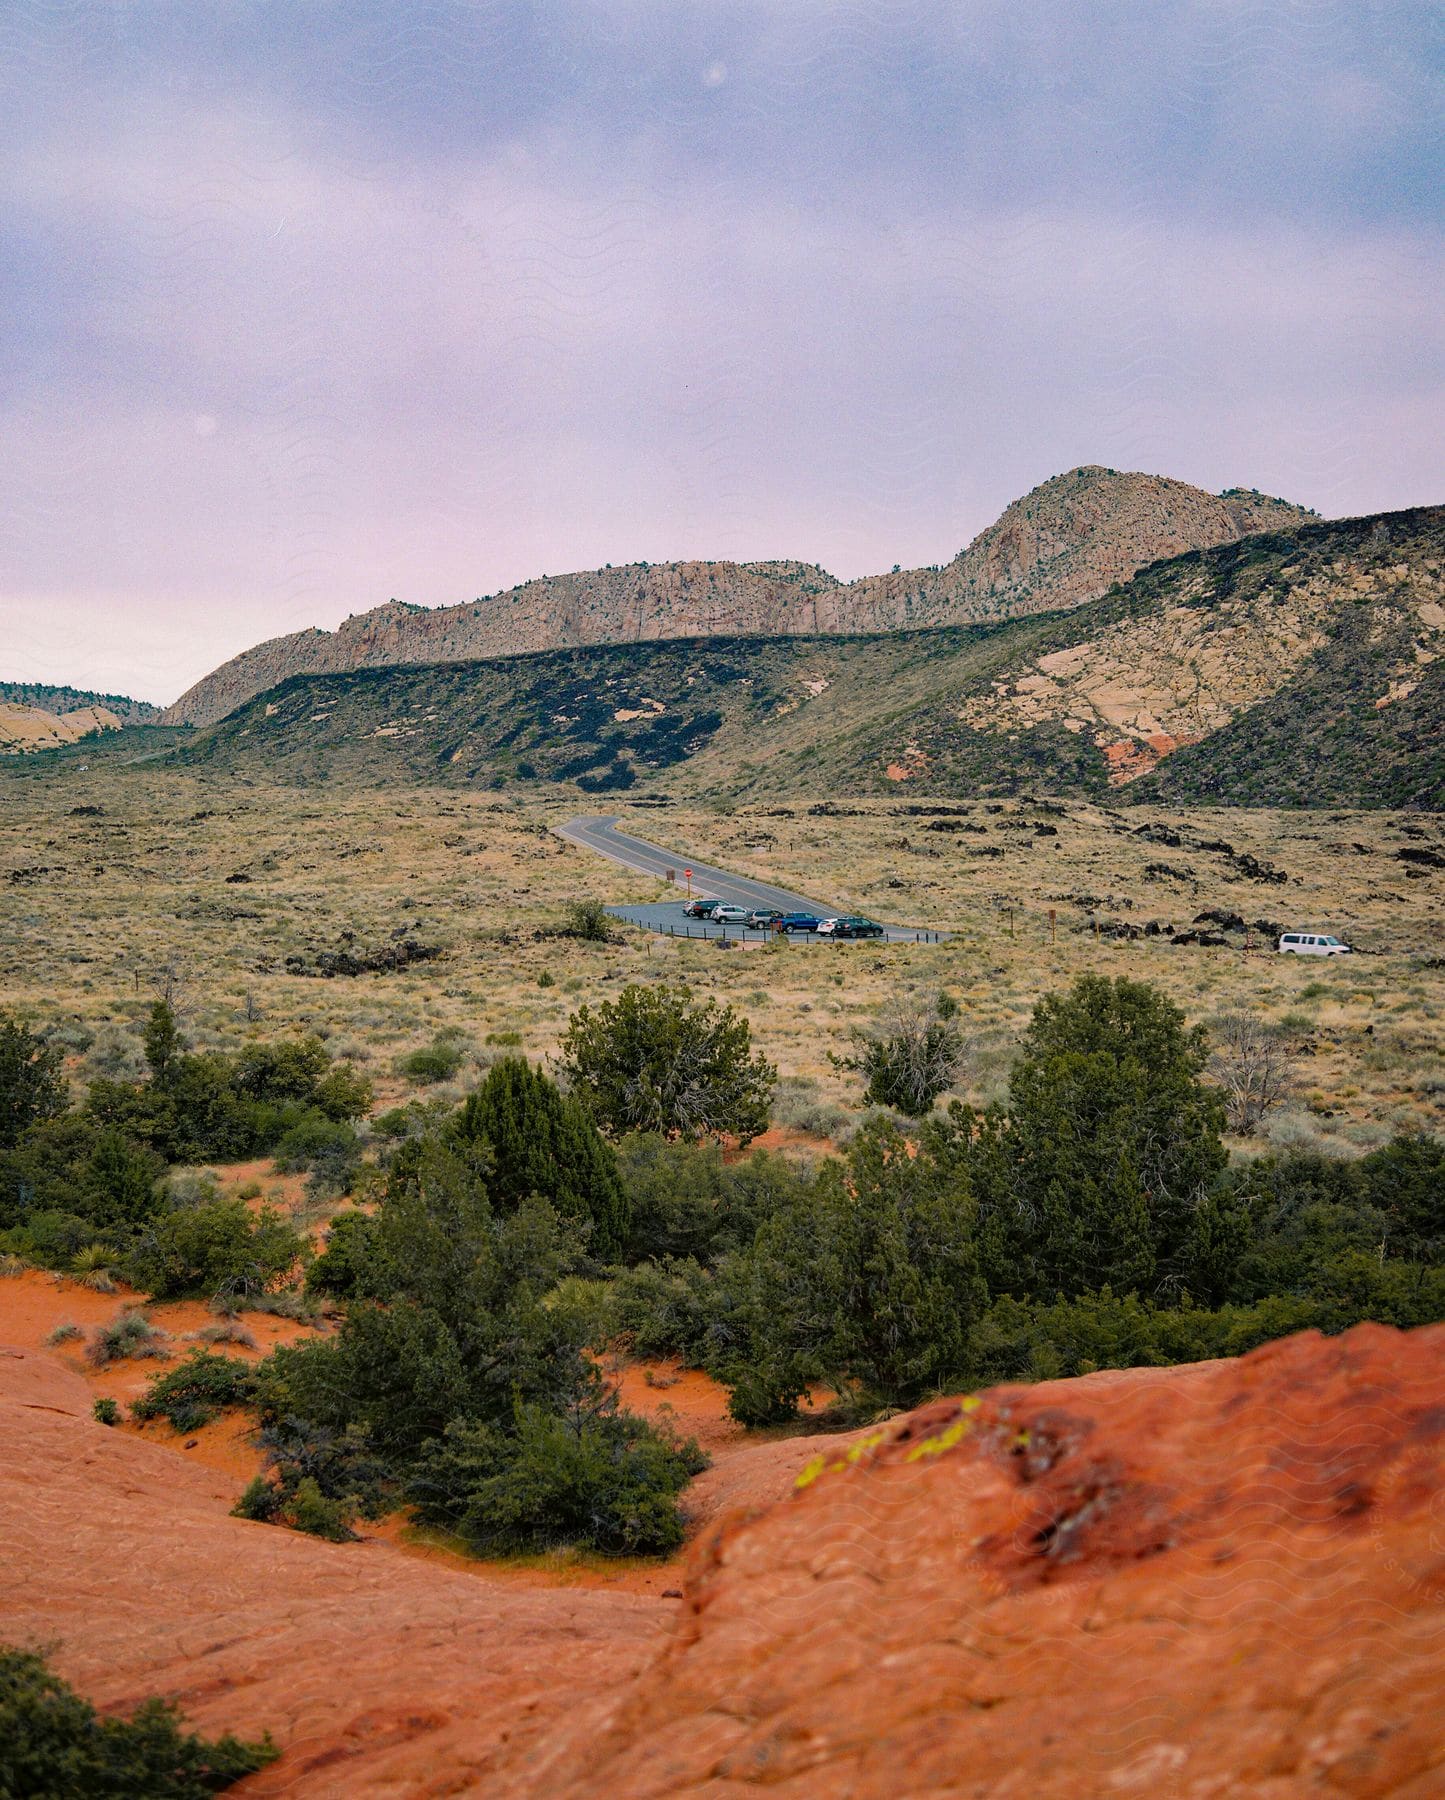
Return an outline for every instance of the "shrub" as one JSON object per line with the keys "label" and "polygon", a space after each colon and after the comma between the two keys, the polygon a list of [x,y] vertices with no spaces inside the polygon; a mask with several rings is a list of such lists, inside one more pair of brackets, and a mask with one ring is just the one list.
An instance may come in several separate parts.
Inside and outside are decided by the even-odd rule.
{"label": "shrub", "polygon": [[569,903],[566,930],[568,935],[585,941],[600,942],[610,942],[613,935],[611,918],[602,902],[594,898],[585,898]]}
{"label": "shrub", "polygon": [[81,1339],[83,1335],[81,1327],[72,1321],[63,1321],[55,1326],[45,1340],[48,1347],[59,1347],[67,1343]]}
{"label": "shrub", "polygon": [[177,1209],[157,1219],[139,1241],[127,1262],[132,1283],[157,1299],[198,1298],[252,1299],[266,1294],[289,1275],[304,1252],[305,1242],[275,1209],[264,1208],[253,1218],[245,1203],[233,1198]]}
{"label": "shrub", "polygon": [[305,1478],[299,1483],[285,1519],[295,1530],[334,1542],[354,1541],[357,1535],[352,1526],[354,1514],[343,1502],[323,1495],[314,1478]]}
{"label": "shrub", "polygon": [[463,1060],[463,1051],[455,1042],[439,1040],[431,1045],[416,1050],[401,1058],[398,1065],[398,1072],[418,1085],[430,1085],[451,1079],[458,1071]]}
{"label": "shrub", "polygon": [[349,1300],[361,1297],[367,1290],[366,1277],[375,1242],[376,1224],[372,1216],[357,1209],[349,1209],[336,1215],[329,1224],[323,1250],[308,1266],[305,1285],[307,1294],[324,1294],[337,1299]]}
{"label": "shrub", "polygon": [[290,1127],[277,1145],[274,1154],[276,1168],[283,1172],[309,1171],[307,1194],[313,1198],[328,1198],[350,1192],[361,1167],[361,1147],[359,1139],[351,1124],[327,1118],[323,1113],[311,1112]]}
{"label": "shrub", "polygon": [[895,999],[875,1029],[854,1032],[857,1049],[853,1055],[834,1059],[840,1066],[861,1073],[865,1079],[865,1099],[871,1104],[891,1108],[913,1118],[929,1113],[937,1097],[953,1085],[963,1067],[968,1048],[962,1029],[953,1021],[957,1008],[945,1016],[937,999]]}
{"label": "shrub", "polygon": [[1226,1116],[1229,1129],[1243,1136],[1252,1135],[1267,1116],[1296,1096],[1298,1089],[1295,1071],[1280,1033],[1252,1015],[1233,1013],[1216,1020],[1213,1030],[1214,1047],[1208,1065],[1209,1073],[1225,1095]]}
{"label": "shrub", "polygon": [[694,1003],[685,989],[628,985],[616,1001],[604,1001],[594,1010],[584,1005],[572,1017],[561,1044],[561,1069],[575,1094],[603,1130],[615,1135],[642,1130],[691,1139],[732,1135],[745,1144],[765,1129],[776,1070],[761,1056],[752,1055],[748,1021],[717,1002]]}
{"label": "shrub", "polygon": [[254,1397],[257,1383],[254,1369],[244,1361],[194,1348],[184,1361],[155,1379],[142,1397],[131,1405],[132,1416],[143,1421],[164,1416],[177,1432],[190,1432],[208,1423],[225,1409],[249,1404]]}
{"label": "shrub", "polygon": [[591,1253],[604,1260],[620,1257],[628,1235],[629,1209],[612,1150],[602,1139],[585,1108],[521,1057],[506,1057],[495,1063],[457,1116],[451,1130],[457,1142],[474,1149],[486,1146],[488,1201],[499,1211],[513,1211],[531,1194],[541,1194],[565,1220],[583,1230]]}
{"label": "shrub", "polygon": [[675,1500],[689,1479],[707,1463],[693,1444],[671,1444],[644,1421],[604,1403],[555,1415],[536,1407],[518,1407],[510,1432],[483,1423],[455,1422],[423,1458],[407,1489],[424,1520],[448,1526],[479,1552],[516,1552],[582,1543],[606,1555],[665,1554],[682,1542],[682,1526]]}
{"label": "shrub", "polygon": [[136,1310],[126,1309],[108,1324],[95,1328],[86,1352],[87,1359],[93,1366],[102,1367],[119,1360],[146,1357],[164,1358],[168,1353],[169,1337]]}
{"label": "shrub", "polygon": [[103,1294],[115,1293],[117,1285],[111,1272],[118,1258],[115,1251],[105,1244],[94,1243],[77,1252],[71,1263],[71,1273],[80,1284]]}
{"label": "shrub", "polygon": [[305,1104],[312,1103],[320,1084],[330,1071],[330,1060],[324,1044],[315,1036],[297,1040],[247,1045],[236,1060],[234,1080],[237,1091],[255,1100],[277,1102],[292,1100]]}
{"label": "shrub", "polygon": [[118,1404],[115,1399],[107,1396],[99,1396],[92,1403],[92,1414],[95,1421],[108,1427],[119,1425],[121,1417]]}
{"label": "shrub", "polygon": [[9,1015],[0,1017],[0,1150],[14,1148],[27,1128],[40,1121],[57,1117],[68,1107],[68,1094],[63,1074],[64,1046],[57,1044],[50,1045]]}
{"label": "shrub", "polygon": [[617,1277],[608,1296],[607,1324],[611,1335],[624,1339],[636,1355],[644,1358],[676,1356],[688,1367],[706,1368],[727,1357],[738,1347],[739,1335],[736,1325],[729,1329],[717,1276],[691,1257],[643,1263]]}
{"label": "shrub", "polygon": [[269,1738],[247,1743],[228,1734],[212,1742],[184,1731],[178,1709],[156,1699],[146,1701],[128,1717],[105,1717],[47,1669],[42,1657],[30,1651],[0,1648],[0,1744],[5,1748],[0,1780],[7,1795],[59,1800],[82,1796],[87,1800],[197,1800],[219,1792],[274,1761],[277,1753]]}

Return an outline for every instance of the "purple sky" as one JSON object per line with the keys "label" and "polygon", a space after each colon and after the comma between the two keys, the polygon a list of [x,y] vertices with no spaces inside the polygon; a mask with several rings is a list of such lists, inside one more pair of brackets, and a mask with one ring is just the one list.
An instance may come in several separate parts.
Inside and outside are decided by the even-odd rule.
{"label": "purple sky", "polygon": [[0,149],[0,678],[72,682],[164,701],[247,644],[398,598],[436,605],[486,595],[529,576],[644,558],[799,556],[845,576],[948,559],[1020,492],[1081,461],[1157,471],[1209,487],[1256,486],[1337,514],[1441,499],[1445,275],[1439,183],[1445,26],[1426,0],[967,1],[663,0],[274,0],[60,0],[6,14]]}

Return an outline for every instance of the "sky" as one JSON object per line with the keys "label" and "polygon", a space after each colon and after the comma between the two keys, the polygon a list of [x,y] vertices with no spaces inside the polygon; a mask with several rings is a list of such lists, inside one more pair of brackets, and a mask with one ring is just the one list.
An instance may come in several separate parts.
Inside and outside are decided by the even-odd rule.
{"label": "sky", "polygon": [[1167,474],[1208,488],[1259,487],[1335,516],[1445,499],[1445,239],[1440,212],[1445,9],[1421,0],[392,0],[13,0],[0,20],[0,679],[66,683],[163,702],[249,644],[399,599],[433,606],[483,597],[529,577],[640,559],[798,557],[843,577],[948,560],[1020,493],[1081,462]]}

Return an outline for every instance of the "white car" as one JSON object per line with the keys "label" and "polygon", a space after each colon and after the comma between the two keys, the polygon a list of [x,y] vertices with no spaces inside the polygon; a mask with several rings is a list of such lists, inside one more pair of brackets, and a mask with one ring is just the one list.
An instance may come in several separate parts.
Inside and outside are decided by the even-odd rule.
{"label": "white car", "polygon": [[831,935],[835,933],[840,920],[836,917],[830,917],[820,920],[815,929],[817,935]]}
{"label": "white car", "polygon": [[750,916],[750,909],[731,904],[721,904],[714,908],[710,916],[713,923],[722,923],[745,924]]}
{"label": "white car", "polygon": [[1350,953],[1352,947],[1333,936],[1301,933],[1285,933],[1279,939],[1277,948],[1280,953],[1290,953],[1306,955],[1333,956]]}

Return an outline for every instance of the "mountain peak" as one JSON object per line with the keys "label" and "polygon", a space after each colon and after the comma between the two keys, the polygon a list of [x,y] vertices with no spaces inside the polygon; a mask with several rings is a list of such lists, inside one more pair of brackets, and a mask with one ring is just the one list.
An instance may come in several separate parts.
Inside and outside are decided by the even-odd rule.
{"label": "mountain peak", "polygon": [[690,637],[837,634],[980,622],[1081,604],[1155,560],[1306,521],[1307,509],[1241,489],[1217,496],[1166,477],[1085,465],[1051,478],[1019,499],[947,564],[841,582],[817,565],[793,560],[645,562],[535,579],[485,600],[432,609],[394,600],[348,619],[337,632],[305,631],[253,647],[201,680],[166,712],[165,723],[211,724],[257,693],[292,675],[421,662],[467,661],[552,648]]}

